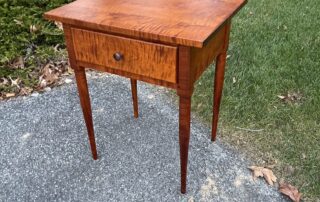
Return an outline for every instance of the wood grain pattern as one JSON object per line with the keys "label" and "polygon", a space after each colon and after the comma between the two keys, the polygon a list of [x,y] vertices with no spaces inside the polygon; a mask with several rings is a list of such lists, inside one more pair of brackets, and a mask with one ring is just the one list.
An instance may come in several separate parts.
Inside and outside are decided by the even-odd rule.
{"label": "wood grain pattern", "polygon": [[84,68],[78,68],[76,69],[75,70],[75,76],[77,84],[79,95],[81,105],[85,122],[86,124],[89,140],[93,158],[95,160],[97,160],[98,156],[97,157],[97,152],[95,140],[93,122],[92,118],[92,114],[90,100],[89,94],[86,77]]}
{"label": "wood grain pattern", "polygon": [[181,168],[180,172],[181,178],[181,193],[186,193],[187,181],[187,177],[188,157],[189,144],[190,136],[190,127],[191,107],[191,96],[180,96],[179,99],[179,135],[180,155],[180,164]]}
{"label": "wood grain pattern", "polygon": [[222,94],[224,79],[227,51],[229,43],[229,39],[231,23],[231,19],[226,22],[226,27],[224,31],[223,49],[221,53],[217,56],[215,72],[214,84],[214,88],[213,109],[212,130],[212,138],[211,136],[212,141],[215,141],[217,132],[218,122],[219,116],[220,106]]}
{"label": "wood grain pattern", "polygon": [[190,47],[179,46],[179,77],[177,93],[179,96],[179,137],[180,153],[181,175],[181,193],[186,193],[187,175],[188,156],[188,152],[190,136],[190,128],[191,106],[191,99],[193,91],[193,84],[191,80],[190,52]]}
{"label": "wood grain pattern", "polygon": [[89,29],[117,34],[141,39],[186,46],[203,47],[205,42],[225,21],[233,16],[246,2],[246,0],[161,0],[154,1],[145,0],[77,0],[77,1],[45,13],[45,17],[48,19],[59,21],[69,25],[85,27]]}
{"label": "wood grain pattern", "polygon": [[63,24],[63,28],[65,41],[67,48],[68,54],[70,65],[71,68],[75,69],[79,68],[78,67],[76,59],[75,52],[73,44],[73,38],[71,30],[71,27],[69,25]]}
{"label": "wood grain pattern", "polygon": [[75,58],[75,54],[73,44],[71,29],[69,26],[65,25],[63,27],[65,35],[65,41],[66,41],[69,58],[71,68],[73,68],[75,72],[75,76],[77,84],[79,94],[80,102],[82,108],[83,114],[87,129],[89,141],[93,158],[95,161],[98,158],[95,140],[93,124],[91,106],[89,94],[86,77],[85,72],[85,68],[78,66]]}
{"label": "wood grain pattern", "polygon": [[136,118],[138,118],[138,103],[137,88],[137,80],[133,79],[130,79],[131,84],[132,98],[133,102],[134,116]]}
{"label": "wood grain pattern", "polygon": [[[172,83],[176,83],[177,47],[162,45],[146,42],[120,37],[89,31],[71,28],[76,59],[88,63],[101,65],[113,68],[156,79],[167,81]],[[116,52],[124,56],[120,61],[116,61],[113,56]]]}
{"label": "wood grain pattern", "polygon": [[224,24],[224,26],[220,28],[217,32],[208,42],[203,48],[198,48],[192,47],[191,50],[191,59],[192,79],[194,81],[196,81],[208,67],[211,63],[212,64],[216,57],[223,49],[225,34],[226,24]]}
{"label": "wood grain pattern", "polygon": [[123,71],[118,69],[110,68],[105,66],[94,64],[87,63],[85,62],[77,61],[77,63],[78,65],[94,69],[100,71],[106,72],[117,75],[142,81],[149,83],[166,87],[173,89],[177,89],[177,83],[173,83],[161,80],[159,80],[144,76],[136,74],[129,72]]}

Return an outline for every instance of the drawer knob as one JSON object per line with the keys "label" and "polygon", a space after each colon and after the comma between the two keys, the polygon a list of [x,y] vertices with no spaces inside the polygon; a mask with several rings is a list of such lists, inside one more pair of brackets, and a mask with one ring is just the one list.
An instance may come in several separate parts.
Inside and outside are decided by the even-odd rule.
{"label": "drawer knob", "polygon": [[113,58],[117,61],[121,61],[123,59],[123,55],[121,53],[117,52],[113,54]]}

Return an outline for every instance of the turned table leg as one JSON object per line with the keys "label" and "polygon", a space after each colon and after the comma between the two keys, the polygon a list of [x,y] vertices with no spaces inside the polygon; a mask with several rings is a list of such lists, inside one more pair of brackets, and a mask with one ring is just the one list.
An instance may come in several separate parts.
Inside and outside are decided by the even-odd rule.
{"label": "turned table leg", "polygon": [[138,118],[138,104],[137,89],[137,80],[133,79],[130,79],[131,83],[132,98],[133,102],[134,116],[136,118]]}
{"label": "turned table leg", "polygon": [[88,133],[89,140],[91,148],[93,158],[95,161],[98,157],[97,156],[96,144],[95,141],[93,123],[92,118],[92,114],[90,100],[89,94],[86,77],[85,70],[84,68],[80,67],[74,69],[80,100],[81,105],[86,125]]}

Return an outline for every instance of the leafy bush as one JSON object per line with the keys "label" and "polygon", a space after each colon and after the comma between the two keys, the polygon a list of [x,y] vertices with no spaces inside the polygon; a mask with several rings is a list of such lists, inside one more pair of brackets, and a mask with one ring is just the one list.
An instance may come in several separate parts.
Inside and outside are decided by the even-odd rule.
{"label": "leafy bush", "polygon": [[[55,25],[43,19],[42,15],[46,11],[65,3],[71,2],[68,0],[0,0],[0,44],[1,42],[0,51],[0,66],[3,66],[15,58],[22,55],[27,57],[31,55],[35,52],[41,52],[41,50],[48,46],[53,46],[63,41],[63,34],[61,30],[57,29]],[[34,31],[29,31],[31,27]]]}
{"label": "leafy bush", "polygon": [[[41,67],[49,61],[54,61],[64,59],[66,59],[66,50],[56,51],[54,47],[63,43],[63,31],[57,28],[55,24],[44,19],[43,17],[43,13],[60,5],[71,2],[71,0],[0,0],[0,73],[0,99],[4,94],[5,92],[10,93],[12,92],[17,93],[19,90],[10,83],[5,84],[4,80],[12,81],[12,79],[19,79],[21,86],[26,87],[34,88],[37,86]],[[16,67],[17,60],[24,67]]]}

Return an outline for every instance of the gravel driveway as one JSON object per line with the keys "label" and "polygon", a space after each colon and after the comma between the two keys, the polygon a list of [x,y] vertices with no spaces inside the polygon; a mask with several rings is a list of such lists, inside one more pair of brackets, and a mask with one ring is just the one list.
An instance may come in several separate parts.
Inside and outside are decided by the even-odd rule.
{"label": "gravel driveway", "polygon": [[88,78],[92,100],[92,107],[99,159],[96,161],[92,160],[85,127],[80,107],[75,83],[67,84],[40,95],[0,102],[0,201],[145,201],[269,201],[286,201],[274,188],[269,186],[262,180],[253,181],[250,173],[247,168],[251,164],[242,155],[218,142],[214,143],[210,142],[210,129],[201,124],[197,119],[193,118],[192,123],[189,158],[187,195],[180,194],[180,172],[178,138],[178,111],[172,100],[163,93],[164,90],[147,84],[138,83],[139,110],[141,116],[137,119],[133,119],[130,85],[130,80],[111,75],[90,73]]}

